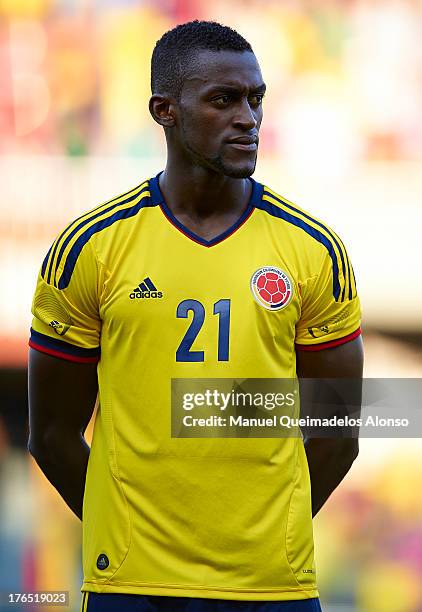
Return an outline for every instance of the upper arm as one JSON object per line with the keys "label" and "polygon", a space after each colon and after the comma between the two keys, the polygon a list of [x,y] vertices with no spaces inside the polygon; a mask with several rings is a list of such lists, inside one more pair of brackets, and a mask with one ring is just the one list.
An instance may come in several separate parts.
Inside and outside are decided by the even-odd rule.
{"label": "upper arm", "polygon": [[335,347],[316,351],[297,351],[296,360],[296,365],[297,373],[300,378],[337,378],[358,379],[362,378],[364,356],[363,355],[363,344],[361,336],[359,336],[353,340]]}
{"label": "upper arm", "polygon": [[[331,418],[336,415],[339,419],[347,418],[359,420],[361,413],[362,391],[363,351],[362,337],[360,336],[354,340],[336,347],[318,351],[302,351],[297,353],[297,374],[300,380],[301,410],[301,417]],[[358,430],[352,426],[345,425],[339,429],[335,428],[329,431],[328,436],[333,438],[330,442],[331,446],[351,449],[355,458],[358,447]],[[315,434],[305,429],[305,438],[314,437],[326,437],[322,429],[317,429]]]}
{"label": "upper arm", "polygon": [[77,363],[54,357],[30,348],[28,375],[29,407],[30,439],[29,443],[31,450],[42,445],[53,434],[59,432],[65,435],[78,435],[83,434],[94,411],[98,388],[97,377],[97,367],[95,363]]}

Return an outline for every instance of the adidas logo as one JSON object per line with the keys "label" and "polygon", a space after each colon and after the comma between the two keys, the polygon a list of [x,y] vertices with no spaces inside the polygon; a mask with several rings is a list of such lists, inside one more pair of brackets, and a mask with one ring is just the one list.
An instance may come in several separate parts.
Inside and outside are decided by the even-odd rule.
{"label": "adidas logo", "polygon": [[139,299],[150,298],[163,298],[163,293],[157,289],[149,277],[146,277],[129,295],[130,299],[134,299],[141,298]]}

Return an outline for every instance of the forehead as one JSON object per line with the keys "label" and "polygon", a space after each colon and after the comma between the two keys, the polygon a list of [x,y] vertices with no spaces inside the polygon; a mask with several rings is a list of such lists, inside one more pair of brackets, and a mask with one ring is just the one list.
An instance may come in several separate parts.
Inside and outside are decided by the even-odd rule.
{"label": "forehead", "polygon": [[261,71],[255,55],[250,52],[220,51],[213,51],[201,50],[195,54],[190,67],[184,81],[183,87],[184,91],[201,91],[215,87],[225,85],[242,89],[251,89],[259,87],[263,81]]}

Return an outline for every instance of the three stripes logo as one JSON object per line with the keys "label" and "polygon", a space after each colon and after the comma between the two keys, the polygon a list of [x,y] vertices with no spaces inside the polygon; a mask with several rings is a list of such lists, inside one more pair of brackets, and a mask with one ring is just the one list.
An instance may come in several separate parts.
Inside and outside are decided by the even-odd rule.
{"label": "three stripes logo", "polygon": [[157,289],[152,281],[149,277],[146,277],[129,295],[130,299],[160,298],[163,298],[163,293]]}

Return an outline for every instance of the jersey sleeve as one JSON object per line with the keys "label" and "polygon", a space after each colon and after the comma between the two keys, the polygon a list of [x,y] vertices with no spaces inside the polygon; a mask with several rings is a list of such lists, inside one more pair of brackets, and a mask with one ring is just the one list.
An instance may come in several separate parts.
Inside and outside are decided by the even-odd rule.
{"label": "jersey sleeve", "polygon": [[99,299],[98,295],[99,279],[99,266],[92,245],[88,241],[75,259],[71,253],[60,254],[60,238],[53,245],[46,257],[39,273],[32,305],[33,316],[29,343],[30,347],[50,355],[70,361],[83,363],[98,362],[100,354],[100,343],[101,321],[99,314]]}
{"label": "jersey sleeve", "polygon": [[302,298],[302,307],[301,316],[296,327],[296,350],[320,350],[337,346],[352,340],[359,336],[361,332],[361,311],[359,298],[357,294],[353,269],[343,245],[341,244],[342,253],[332,251],[325,254],[320,270],[300,286]]}

